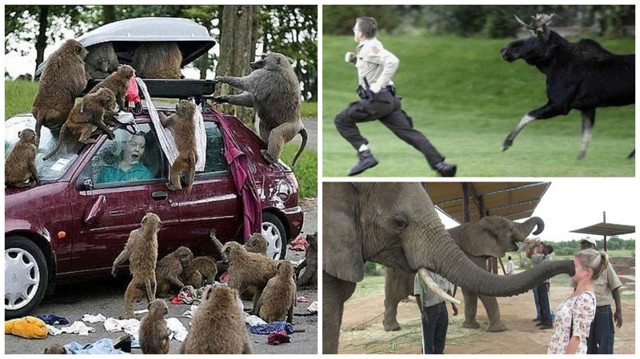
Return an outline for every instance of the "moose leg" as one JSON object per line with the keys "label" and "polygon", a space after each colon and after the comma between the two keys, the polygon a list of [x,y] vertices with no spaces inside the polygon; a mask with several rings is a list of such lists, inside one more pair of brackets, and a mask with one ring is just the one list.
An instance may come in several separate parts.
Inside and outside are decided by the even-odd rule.
{"label": "moose leg", "polygon": [[582,139],[580,149],[577,158],[579,160],[584,158],[587,149],[592,138],[592,131],[595,119],[595,108],[591,109],[581,110],[582,118]]}
{"label": "moose leg", "polygon": [[562,114],[568,113],[570,109],[566,110],[561,107],[552,105],[551,103],[548,103],[544,106],[529,112],[523,116],[519,123],[516,126],[509,134],[503,142],[502,151],[507,150],[512,144],[514,139],[525,126],[529,123],[535,120],[540,119],[545,119],[553,117]]}

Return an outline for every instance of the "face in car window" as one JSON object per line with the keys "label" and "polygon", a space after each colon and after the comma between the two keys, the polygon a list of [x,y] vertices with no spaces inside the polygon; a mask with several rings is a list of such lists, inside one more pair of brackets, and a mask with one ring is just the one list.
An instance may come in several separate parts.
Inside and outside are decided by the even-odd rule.
{"label": "face in car window", "polygon": [[127,134],[121,144],[122,149],[119,156],[110,151],[110,147],[105,150],[103,156],[112,156],[112,160],[106,160],[107,165],[99,171],[95,183],[124,182],[141,181],[154,178],[149,169],[141,162],[145,153],[146,141],[144,132],[138,132],[134,134]]}

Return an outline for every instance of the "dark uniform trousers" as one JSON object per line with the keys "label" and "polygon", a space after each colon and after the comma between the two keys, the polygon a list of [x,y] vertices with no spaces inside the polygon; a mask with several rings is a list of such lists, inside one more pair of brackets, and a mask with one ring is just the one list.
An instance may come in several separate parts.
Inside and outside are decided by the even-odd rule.
{"label": "dark uniform trousers", "polygon": [[415,148],[423,154],[432,168],[437,164],[443,161],[444,158],[421,132],[413,128],[413,124],[412,120],[401,108],[401,103],[399,98],[387,87],[376,94],[373,100],[365,99],[350,103],[348,107],[342,111],[335,117],[334,122],[340,134],[357,150],[364,144],[368,144],[368,140],[361,135],[356,123],[379,120],[398,137]]}

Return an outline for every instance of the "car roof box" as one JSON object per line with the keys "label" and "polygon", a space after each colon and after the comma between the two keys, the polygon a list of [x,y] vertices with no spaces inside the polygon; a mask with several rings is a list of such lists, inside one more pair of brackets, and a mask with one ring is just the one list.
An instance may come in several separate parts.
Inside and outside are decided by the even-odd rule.
{"label": "car roof box", "polygon": [[[181,67],[192,62],[213,47],[216,43],[215,39],[211,36],[206,28],[189,19],[183,18],[161,17],[143,17],[118,21],[101,26],[81,36],[77,40],[91,52],[91,46],[112,41],[120,64],[131,64],[133,51],[140,43],[159,42],[177,42],[183,56]],[[46,59],[37,68],[35,76],[39,77],[46,63]]]}

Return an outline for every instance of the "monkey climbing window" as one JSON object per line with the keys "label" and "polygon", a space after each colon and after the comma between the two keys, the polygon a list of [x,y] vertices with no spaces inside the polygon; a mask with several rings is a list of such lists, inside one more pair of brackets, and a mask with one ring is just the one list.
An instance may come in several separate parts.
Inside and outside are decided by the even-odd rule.
{"label": "monkey climbing window", "polygon": [[[142,93],[151,119],[159,140],[161,148],[168,160],[170,165],[173,165],[178,156],[178,151],[176,147],[173,135],[170,130],[164,128],[161,123],[156,108],[151,99],[149,92],[145,83],[141,78],[135,78]],[[196,148],[198,155],[198,160],[196,166],[196,171],[200,172],[205,169],[206,151],[207,142],[206,140],[204,124],[201,107],[199,105],[193,119],[196,123]]]}

